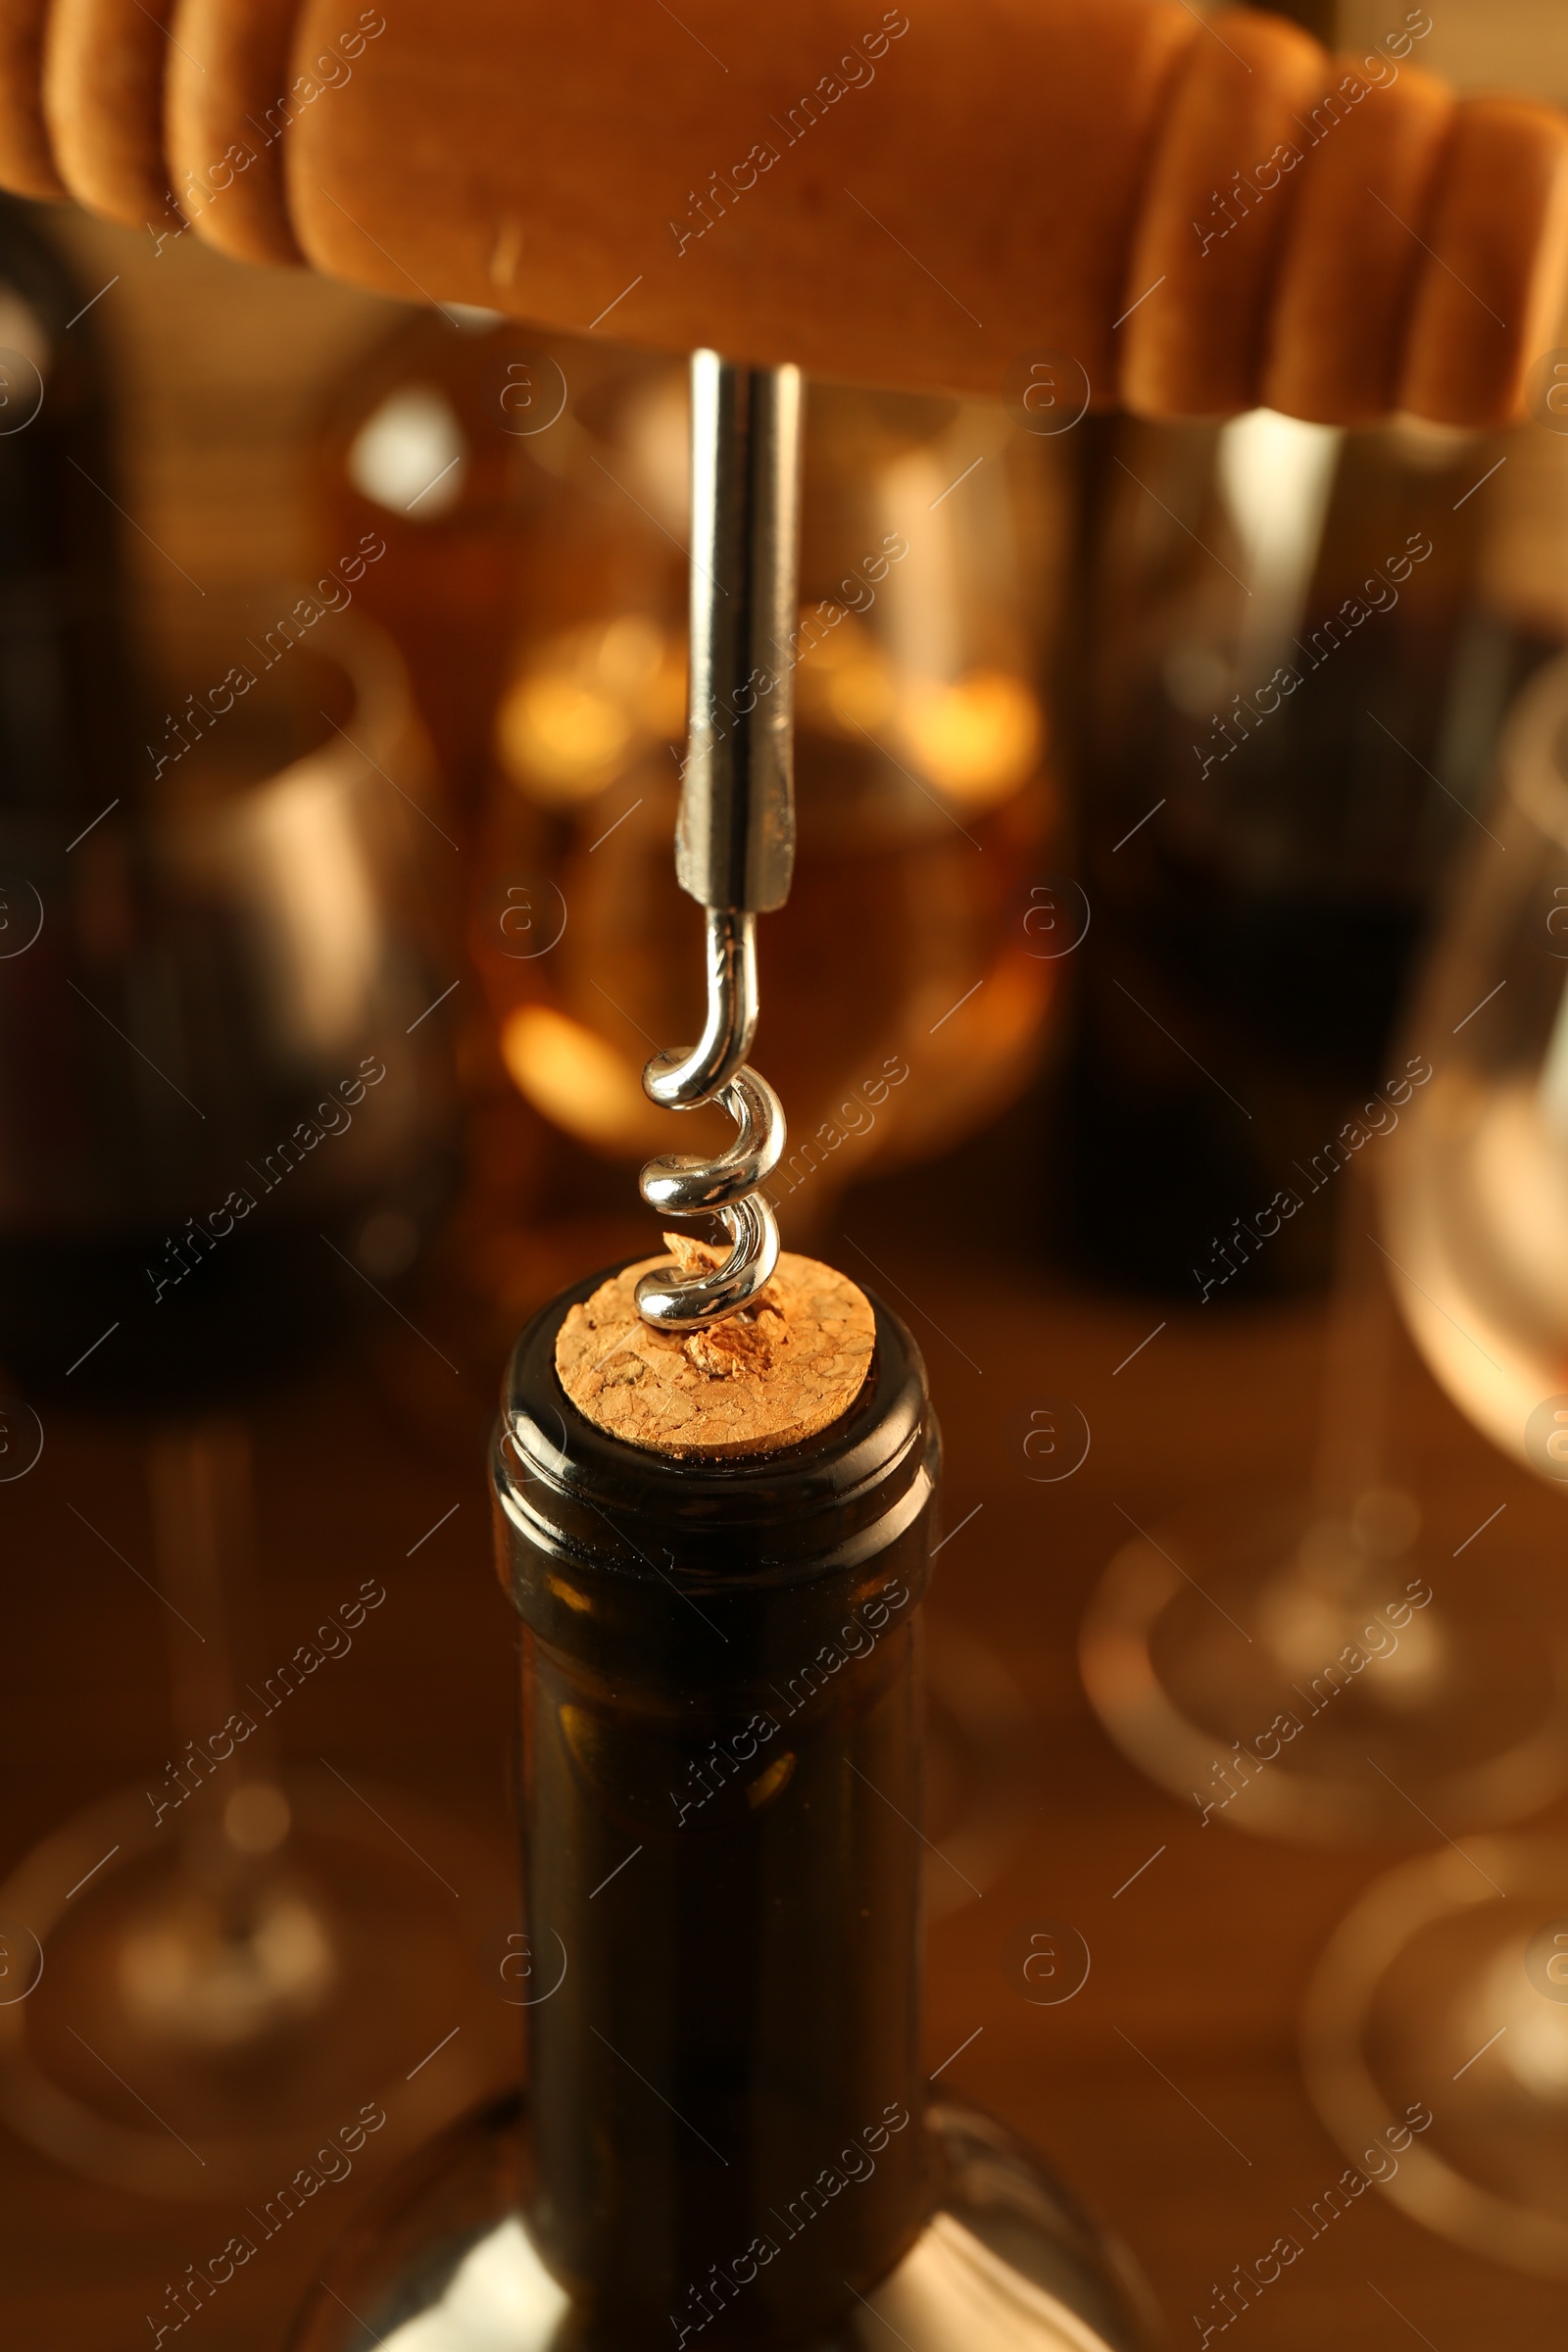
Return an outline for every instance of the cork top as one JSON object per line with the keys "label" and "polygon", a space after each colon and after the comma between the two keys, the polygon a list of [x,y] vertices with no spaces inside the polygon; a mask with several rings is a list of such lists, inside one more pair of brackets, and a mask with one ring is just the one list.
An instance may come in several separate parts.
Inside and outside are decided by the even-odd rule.
{"label": "cork top", "polygon": [[[683,1338],[646,1325],[635,1306],[636,1283],[643,1273],[669,1263],[666,1255],[650,1258],[613,1275],[564,1316],[554,1348],[557,1376],[575,1407],[596,1426],[627,1444],[675,1458],[760,1455],[790,1446],[822,1431],[849,1409],[864,1385],[876,1343],[871,1303],[850,1278],[813,1259],[785,1251],[772,1278],[749,1307],[715,1325]],[[667,1250],[685,1271],[708,1271],[723,1254],[685,1236],[664,1235]]]}

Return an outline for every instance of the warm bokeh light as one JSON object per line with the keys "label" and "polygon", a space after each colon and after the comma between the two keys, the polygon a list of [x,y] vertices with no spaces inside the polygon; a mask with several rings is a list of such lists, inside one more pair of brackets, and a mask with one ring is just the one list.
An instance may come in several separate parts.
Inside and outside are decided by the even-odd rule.
{"label": "warm bokeh light", "polygon": [[[593,798],[652,743],[680,740],[685,730],[687,672],[685,647],[644,616],[624,613],[612,621],[564,632],[540,647],[501,699],[495,741],[503,767],[516,788],[539,807],[567,810]],[[895,715],[913,765],[964,811],[978,814],[1004,801],[1029,779],[1040,763],[1045,732],[1040,703],[1027,684],[1009,671],[975,668],[951,684],[926,679],[905,685],[862,621],[845,609],[819,607],[802,618],[809,639],[793,671],[800,727],[854,740],[887,726]]]}
{"label": "warm bokeh light", "polygon": [[546,1005],[530,1004],[517,1007],[503,1023],[500,1046],[509,1073],[524,1097],[547,1118],[591,1147],[610,1150],[635,1149],[645,1136],[652,1111],[633,1067],[586,1025]]}
{"label": "warm bokeh light", "polygon": [[901,715],[904,734],[923,773],[964,810],[975,812],[995,805],[1027,780],[1039,760],[1045,732],[1038,699],[1020,679],[1001,670],[972,670],[952,686],[925,682],[913,688]]}
{"label": "warm bokeh light", "polygon": [[446,394],[435,384],[414,383],[391,392],[364,423],[348,451],[345,463],[349,480],[362,495],[391,513],[428,521],[451,511],[461,500],[468,469],[467,446],[459,417]]}
{"label": "warm bokeh light", "polygon": [[498,717],[499,748],[510,774],[534,798],[549,806],[567,806],[590,796],[610,780],[630,741],[632,732],[625,713],[609,696],[569,675],[525,676],[510,691]]}
{"label": "warm bokeh light", "polygon": [[503,698],[496,721],[497,751],[506,772],[525,797],[546,808],[570,808],[606,787],[638,750],[655,741],[678,739],[685,725],[686,667],[684,651],[644,615],[623,614],[609,622],[564,632],[541,646]]}
{"label": "warm bokeh light", "polygon": [[[895,703],[894,678],[880,646],[861,620],[841,606],[823,606],[803,617],[803,626],[809,626],[811,639],[796,669],[797,711],[801,725],[854,738],[857,731],[872,730],[888,716]],[[826,634],[819,634],[830,613],[834,616]]]}

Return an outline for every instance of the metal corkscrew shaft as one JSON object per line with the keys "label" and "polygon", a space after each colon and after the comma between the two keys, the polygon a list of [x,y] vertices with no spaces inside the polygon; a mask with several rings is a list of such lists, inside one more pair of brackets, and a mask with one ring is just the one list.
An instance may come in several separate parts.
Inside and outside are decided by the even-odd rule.
{"label": "metal corkscrew shaft", "polygon": [[644,1072],[644,1090],[664,1108],[687,1109],[717,1100],[737,1122],[736,1140],[715,1158],[664,1155],[644,1166],[640,1185],[645,1201],[670,1215],[716,1213],[728,1236],[731,1252],[712,1272],[683,1276],[670,1267],[645,1275],[637,1288],[638,1310],[651,1325],[682,1331],[701,1329],[743,1307],[767,1283],[780,1247],[771,1205],[760,1190],[780,1159],[786,1135],[782,1108],[770,1086],[746,1065],[758,1019],[755,917],[785,903],[794,863],[792,639],[797,610],[801,380],[797,368],[747,369],[701,350],[692,359],[693,459],[689,735],[676,842],[676,878],[707,912],[707,1017],[703,1037],[692,1050],[654,1056]]}

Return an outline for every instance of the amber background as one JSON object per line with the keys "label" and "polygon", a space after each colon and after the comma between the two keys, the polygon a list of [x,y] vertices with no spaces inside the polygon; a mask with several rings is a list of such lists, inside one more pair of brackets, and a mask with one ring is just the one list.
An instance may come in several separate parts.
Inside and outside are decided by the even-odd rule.
{"label": "amber background", "polygon": [[[874,1250],[927,1352],[949,1445],[947,1525],[984,1506],[942,1554],[933,1611],[1004,1656],[1025,1693],[1035,1729],[1023,1841],[1000,1878],[932,1931],[926,2046],[933,2067],[969,2039],[946,2079],[1030,2134],[1144,2261],[1178,2344],[1234,2264],[1250,2264],[1343,2168],[1298,2080],[1294,2021],[1317,1953],[1358,1891],[1389,1865],[1393,1848],[1322,1856],[1208,1826],[1139,1780],[1091,1718],[1075,1674],[1075,1630],[1087,1593],[1126,1528],[1223,1484],[1298,1480],[1308,1466],[1323,1334],[1319,1309],[1179,1313],[1119,1372],[1163,1311],[1071,1294],[1012,1255],[973,1155],[884,1195],[851,1196],[838,1255],[857,1272],[856,1241]],[[258,1426],[265,1650],[279,1649],[367,1574],[385,1582],[389,1597],[344,1662],[294,1700],[285,1743],[433,1800],[506,1848],[513,1626],[491,1571],[481,1462],[412,1443],[358,1361],[265,1409]],[[397,306],[314,282],[240,270],[182,240],[149,266],[145,241],[70,218],[64,229],[90,288],[121,274],[97,307],[124,406],[129,550],[152,632],[172,672],[199,675],[244,587],[309,560],[298,453],[323,386],[396,318]],[[152,1553],[141,1465],[129,1436],[51,1419],[39,1468],[0,1494],[0,1736],[6,1760],[0,1871],[81,1804],[162,1771],[168,1705],[158,1602],[67,1508],[89,1489],[101,1530],[145,1574]],[[145,2342],[167,2281],[220,2247],[232,2224],[224,2207],[159,2204],[84,2185],[0,2130],[0,2341],[23,2352],[108,2352]],[[1384,2352],[1414,2337],[1439,2352],[1556,2352],[1566,2296],[1447,2248],[1369,2192],[1238,2324],[1253,2352]],[[1472,1436],[1407,1354],[1399,1371],[1398,1439],[1442,1558],[1504,1501],[1512,1537],[1560,1557],[1563,1505]],[[376,2176],[372,2142],[353,2174],[269,2243],[184,2340],[264,2352]],[[1025,2002],[1014,1945],[1043,1919],[1070,1920],[1094,1954],[1085,1991],[1056,2010]],[[1071,1396],[1095,1433],[1089,1460],[1058,1487],[1026,1479],[1017,1429],[1045,1395]],[[1559,11],[1508,12],[1512,47],[1484,77],[1512,78],[1565,42]],[[1462,71],[1480,36],[1478,11],[1434,12],[1433,68]],[[457,1514],[410,1558],[410,1546],[456,1504]]]}

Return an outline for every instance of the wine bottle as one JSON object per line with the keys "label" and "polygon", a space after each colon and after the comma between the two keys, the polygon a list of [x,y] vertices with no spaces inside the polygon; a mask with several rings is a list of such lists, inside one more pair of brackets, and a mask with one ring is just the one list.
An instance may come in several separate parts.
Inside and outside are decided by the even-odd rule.
{"label": "wine bottle", "polygon": [[87,293],[19,201],[0,197],[0,811],[71,811],[83,821],[127,788],[133,741],[123,585],[118,555],[119,518],[105,377]]}
{"label": "wine bottle", "polygon": [[[1107,417],[1084,427],[1081,595],[1059,666],[1061,705],[1076,714],[1082,851],[1094,920],[1078,962],[1079,1025],[1059,1105],[1068,1114],[1062,1200],[1073,1251],[1104,1278],[1215,1306],[1324,1284],[1334,1261],[1337,1197],[1312,1171],[1362,1102],[1398,1069],[1396,1030],[1415,961],[1458,851],[1479,841],[1479,812],[1504,714],[1518,686],[1568,640],[1561,547],[1568,511],[1568,442],[1542,395],[1557,353],[1537,364],[1532,420],[1493,436],[1425,426],[1405,417],[1347,432],[1259,410],[1222,423],[1159,426]],[[1377,29],[1340,0],[1275,0],[1276,10],[1329,46]],[[1423,64],[1464,86],[1494,64],[1435,20],[1421,35]],[[1520,45],[1510,80],[1556,97],[1538,52]]]}
{"label": "wine bottle", "polygon": [[916,1348],[901,1324],[875,1301],[875,1358],[857,1401],[821,1434],[775,1452],[678,1460],[606,1435],[567,1399],[556,1375],[556,1339],[568,1312],[598,1290],[598,1276],[564,1294],[522,1334],[508,1375],[493,1475],[502,1577],[522,1618],[523,1825],[530,2081],[526,2098],[474,2119],[393,2181],[341,2251],[301,2321],[295,2352],[346,2352],[377,2341],[402,2352],[479,2352],[479,2346],[847,2346],[894,2332],[910,2346],[1131,2346],[1144,2341],[1129,2272],[1014,2140],[957,2101],[931,2108],[919,2062],[919,1606],[926,1582],[940,1443]]}
{"label": "wine bottle", "polygon": [[1071,1128],[1066,1184],[1074,1247],[1102,1272],[1193,1302],[1234,1300],[1321,1283],[1332,1259],[1335,1191],[1312,1172],[1348,1118],[1383,1079],[1410,965],[1457,845],[1472,839],[1499,719],[1517,683],[1551,650],[1559,624],[1516,580],[1509,514],[1533,424],[1494,442],[1403,420],[1348,433],[1257,410],[1223,425],[1159,426],[1117,419],[1097,430],[1087,465],[1089,567],[1081,691],[1075,688],[1085,880],[1095,918],[1078,958],[1079,1025],[1065,1091]]}

